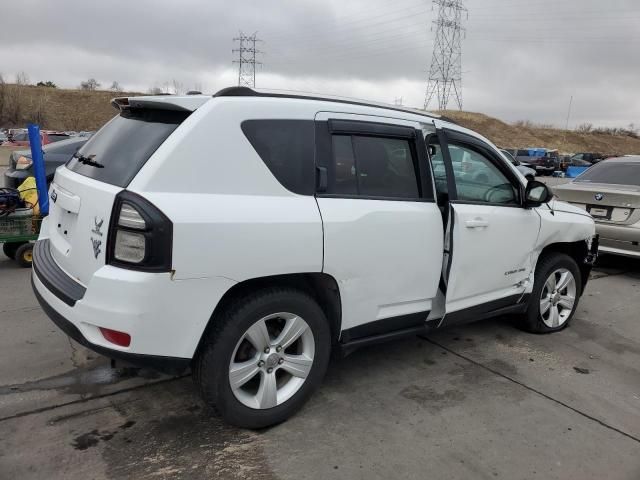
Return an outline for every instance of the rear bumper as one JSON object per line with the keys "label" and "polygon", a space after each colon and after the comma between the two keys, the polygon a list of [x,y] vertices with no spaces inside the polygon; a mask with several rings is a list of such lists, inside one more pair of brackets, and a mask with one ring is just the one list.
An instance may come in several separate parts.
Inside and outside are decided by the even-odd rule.
{"label": "rear bumper", "polygon": [[607,224],[600,223],[596,223],[596,229],[600,237],[600,252],[635,257],[640,257],[640,229],[631,225],[624,226]]}
{"label": "rear bumper", "polygon": [[[137,272],[106,265],[97,269],[86,286],[79,284],[58,266],[49,253],[49,242],[43,238],[34,245],[34,264],[32,283],[35,294],[47,315],[64,331],[78,342],[101,354],[137,365],[148,366],[164,371],[178,372],[187,367],[195,353],[200,340],[215,307],[221,297],[235,282],[219,277],[184,280],[173,280],[170,273]],[[105,328],[128,333],[131,337],[131,344],[127,347],[116,345],[105,339],[99,328]]]}
{"label": "rear bumper", "polygon": [[78,343],[95,352],[106,357],[119,360],[138,367],[147,367],[162,372],[172,374],[179,374],[185,371],[190,365],[190,359],[184,358],[168,357],[138,354],[111,349],[89,342],[75,325],[64,317],[49,304],[38,291],[35,285],[35,272],[32,277],[32,287],[37,299],[44,311],[55,324],[67,335]]}

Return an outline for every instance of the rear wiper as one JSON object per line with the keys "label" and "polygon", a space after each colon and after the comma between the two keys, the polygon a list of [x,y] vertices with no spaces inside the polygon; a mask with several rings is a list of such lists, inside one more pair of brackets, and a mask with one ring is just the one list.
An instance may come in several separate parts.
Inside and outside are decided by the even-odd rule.
{"label": "rear wiper", "polygon": [[103,165],[99,163],[92,159],[96,156],[94,155],[85,156],[76,153],[73,157],[74,158],[75,158],[81,163],[85,165],[92,166],[98,168],[104,168],[104,165]]}

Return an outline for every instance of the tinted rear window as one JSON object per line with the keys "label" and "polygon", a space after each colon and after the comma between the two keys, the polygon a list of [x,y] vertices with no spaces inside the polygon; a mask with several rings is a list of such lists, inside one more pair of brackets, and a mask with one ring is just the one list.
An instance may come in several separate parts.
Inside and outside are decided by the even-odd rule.
{"label": "tinted rear window", "polygon": [[[86,143],[67,164],[67,168],[75,172],[99,181],[122,187],[126,187],[150,157],[191,112],[143,109],[135,110],[125,110],[111,120],[97,133],[89,139]],[[93,163],[101,165],[96,167]]]}
{"label": "tinted rear window", "polygon": [[629,185],[640,186],[640,162],[631,162],[627,163],[619,162],[608,162],[603,163],[598,163],[591,167],[576,179],[575,182],[588,183],[601,183],[623,185]]}
{"label": "tinted rear window", "polygon": [[315,188],[314,153],[315,149],[315,131],[314,122],[310,120],[247,120],[242,123],[241,127],[244,134],[271,172],[282,185],[292,192],[304,195],[313,195]]}

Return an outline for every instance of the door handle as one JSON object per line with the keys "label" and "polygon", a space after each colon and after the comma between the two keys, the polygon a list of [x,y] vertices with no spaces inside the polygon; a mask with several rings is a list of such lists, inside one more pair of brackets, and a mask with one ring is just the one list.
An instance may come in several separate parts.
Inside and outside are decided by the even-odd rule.
{"label": "door handle", "polygon": [[490,223],[486,220],[481,218],[475,218],[477,219],[469,220],[465,221],[465,224],[466,228],[477,228],[488,227]]}

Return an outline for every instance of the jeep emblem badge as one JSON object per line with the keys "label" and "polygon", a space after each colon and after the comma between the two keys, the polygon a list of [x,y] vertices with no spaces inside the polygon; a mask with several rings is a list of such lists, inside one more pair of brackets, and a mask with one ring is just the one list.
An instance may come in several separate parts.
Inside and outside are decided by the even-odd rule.
{"label": "jeep emblem badge", "polygon": [[94,256],[97,260],[99,254],[101,253],[101,249],[100,248],[102,241],[97,239],[91,238],[92,245],[93,247]]}
{"label": "jeep emblem badge", "polygon": [[596,195],[595,193],[594,199],[598,201],[602,201],[604,197],[605,196],[601,193],[597,193]]}
{"label": "jeep emblem badge", "polygon": [[[95,238],[91,235],[91,239],[94,255],[97,260],[99,254],[101,253],[101,248],[102,240]],[[103,233],[101,232],[101,228],[105,220],[101,218],[99,222],[97,217],[94,217],[94,227],[91,231],[91,233],[96,235],[102,237]]]}

